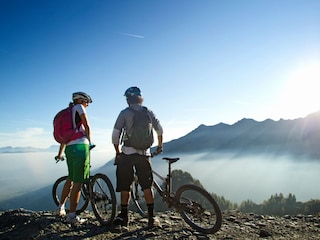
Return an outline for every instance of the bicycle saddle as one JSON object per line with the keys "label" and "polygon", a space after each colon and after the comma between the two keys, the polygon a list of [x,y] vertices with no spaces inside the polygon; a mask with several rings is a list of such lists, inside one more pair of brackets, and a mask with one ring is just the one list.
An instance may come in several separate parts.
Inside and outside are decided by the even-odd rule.
{"label": "bicycle saddle", "polygon": [[171,163],[173,163],[179,160],[181,158],[171,158],[165,157],[161,159],[166,160],[170,162]]}

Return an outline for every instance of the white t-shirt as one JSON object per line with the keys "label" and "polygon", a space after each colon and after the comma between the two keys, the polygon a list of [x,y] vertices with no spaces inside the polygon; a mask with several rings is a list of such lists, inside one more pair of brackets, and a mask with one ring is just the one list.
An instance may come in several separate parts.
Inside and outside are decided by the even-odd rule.
{"label": "white t-shirt", "polygon": [[[84,106],[81,104],[77,104],[73,106],[72,110],[73,122],[73,126],[75,127],[77,126],[76,122],[76,118],[77,112],[79,116],[78,117],[83,114],[86,114],[86,110]],[[84,136],[78,139],[70,141],[67,145],[80,144],[89,144],[89,141],[85,135],[85,129],[82,123],[79,128],[79,129],[76,130],[76,132],[79,131],[83,132]],[[79,119],[80,121],[80,118]]]}

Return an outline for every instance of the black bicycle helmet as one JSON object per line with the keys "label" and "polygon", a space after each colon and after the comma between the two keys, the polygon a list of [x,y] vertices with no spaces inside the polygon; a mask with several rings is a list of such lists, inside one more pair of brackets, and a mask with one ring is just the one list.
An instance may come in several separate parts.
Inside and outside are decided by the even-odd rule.
{"label": "black bicycle helmet", "polygon": [[132,87],[128,88],[125,92],[124,96],[128,97],[133,96],[141,96],[141,92],[139,88],[137,87]]}
{"label": "black bicycle helmet", "polygon": [[72,94],[72,97],[73,101],[74,101],[78,99],[80,99],[86,101],[88,103],[92,103],[92,99],[87,93],[83,92],[76,92]]}

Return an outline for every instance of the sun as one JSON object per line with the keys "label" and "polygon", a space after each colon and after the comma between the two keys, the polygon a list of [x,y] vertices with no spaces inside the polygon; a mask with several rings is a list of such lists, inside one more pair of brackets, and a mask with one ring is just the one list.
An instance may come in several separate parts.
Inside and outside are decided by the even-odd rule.
{"label": "sun", "polygon": [[320,80],[320,62],[314,62],[310,63],[305,63],[292,70],[287,76],[281,94],[278,107],[282,114],[284,118],[291,118],[304,117],[309,114],[320,110],[320,90],[319,86]]}

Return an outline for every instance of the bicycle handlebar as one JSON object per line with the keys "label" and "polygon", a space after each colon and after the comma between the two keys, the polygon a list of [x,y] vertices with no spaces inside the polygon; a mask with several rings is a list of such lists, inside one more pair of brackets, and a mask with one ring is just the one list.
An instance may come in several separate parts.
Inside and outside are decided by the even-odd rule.
{"label": "bicycle handlebar", "polygon": [[162,153],[163,152],[163,148],[161,147],[157,147],[157,149],[153,152],[151,153],[151,157],[157,156],[158,155]]}
{"label": "bicycle handlebar", "polygon": [[64,161],[65,159],[62,155],[61,159],[59,156],[55,156],[54,158],[56,161],[57,164],[59,161]]}

